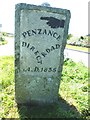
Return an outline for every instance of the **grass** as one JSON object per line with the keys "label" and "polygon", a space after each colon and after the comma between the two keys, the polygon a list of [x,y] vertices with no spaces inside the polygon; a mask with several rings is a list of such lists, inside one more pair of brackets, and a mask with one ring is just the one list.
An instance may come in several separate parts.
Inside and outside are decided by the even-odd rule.
{"label": "grass", "polygon": [[28,108],[24,106],[18,107],[17,106],[14,96],[15,96],[15,92],[14,75],[14,58],[11,56],[8,57],[0,57],[0,78],[2,86],[1,100],[2,100],[0,112],[1,114],[1,118],[25,118],[32,117],[30,118],[37,117],[46,117],[53,118],[51,117],[60,118],[74,118],[79,117],[83,119],[84,120],[89,120],[88,101],[88,70],[84,65],[80,63],[76,64],[76,63],[70,60],[66,60],[64,63],[63,69],[61,82],[59,92],[60,100],[59,104],[56,104],[49,107],[49,106],[38,108],[37,106],[37,109],[32,108],[31,112],[29,106],[28,107]]}
{"label": "grass", "polygon": [[0,45],[4,45],[8,43],[8,42],[2,35],[0,38]]}
{"label": "grass", "polygon": [[83,51],[84,52],[88,52],[89,50],[89,48],[78,46],[66,45],[66,49],[67,48],[75,50]]}
{"label": "grass", "polygon": [[6,40],[2,41],[0,41],[0,45],[4,45],[8,43],[8,41]]}
{"label": "grass", "polygon": [[83,47],[90,48],[90,40],[88,36],[74,37],[76,36],[68,35],[67,44],[70,45]]}
{"label": "grass", "polygon": [[[76,105],[76,107],[80,113],[85,115],[87,113],[88,109],[88,69],[81,63],[76,64],[75,62],[72,62],[72,60],[70,60],[64,63],[64,64],[62,76],[61,88],[60,91],[61,91],[60,93],[63,99],[64,98],[70,103],[68,104],[73,104],[75,107]],[[70,92],[67,92],[68,91]]]}

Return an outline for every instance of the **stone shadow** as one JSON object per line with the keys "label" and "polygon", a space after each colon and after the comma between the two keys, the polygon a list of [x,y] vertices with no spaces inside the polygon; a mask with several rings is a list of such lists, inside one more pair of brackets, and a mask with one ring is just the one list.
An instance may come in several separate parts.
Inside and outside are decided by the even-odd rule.
{"label": "stone shadow", "polygon": [[71,120],[86,120],[85,118],[83,119],[79,112],[78,111],[75,106],[68,104],[67,101],[66,101],[60,97],[59,98],[58,102],[53,104],[47,105],[31,105],[27,104],[29,105],[24,105],[18,104],[18,108],[19,114],[21,120],[24,119],[31,119],[36,118],[38,119],[42,118],[46,118],[50,119],[53,118],[57,119],[55,118],[60,119],[61,117],[61,120],[69,119]]}

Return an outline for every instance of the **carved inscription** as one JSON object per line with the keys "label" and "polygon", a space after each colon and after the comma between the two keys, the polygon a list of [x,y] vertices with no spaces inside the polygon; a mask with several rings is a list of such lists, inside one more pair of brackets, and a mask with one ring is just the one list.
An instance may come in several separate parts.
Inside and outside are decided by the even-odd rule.
{"label": "carved inscription", "polygon": [[41,52],[36,49],[36,47],[31,45],[30,43],[26,42],[23,41],[22,43],[22,47],[25,48],[27,48],[31,53],[32,51],[35,56],[36,61],[37,59],[37,63],[42,64],[42,58],[45,57],[51,52],[55,50],[60,48],[60,44],[55,44],[54,46],[50,46],[50,47],[45,49],[45,50]]}
{"label": "carved inscription", "polygon": [[[59,64],[60,60],[60,56],[61,44],[60,39],[62,39],[63,32],[65,24],[65,20],[64,16],[63,19],[59,19],[51,16],[50,17],[46,16],[46,17],[42,15],[41,17],[40,15],[38,19],[40,23],[40,29],[37,25],[35,20],[34,23],[36,23],[32,25],[34,25],[36,24],[36,26],[31,28],[32,24],[29,25],[31,25],[29,28],[27,25],[27,29],[23,29],[21,33],[21,51],[22,51],[21,60],[22,61],[21,70],[22,71],[25,73],[44,73],[57,73],[58,71]],[[30,17],[30,21],[31,23],[31,18]],[[44,27],[42,26],[44,23]],[[24,19],[23,17],[22,21]],[[61,29],[61,33],[60,31]],[[60,30],[57,30],[58,29]]]}
{"label": "carved inscription", "polygon": [[53,72],[53,73],[57,72],[57,68],[51,68],[53,67],[45,68],[40,68],[36,66],[37,67],[31,68],[29,67],[25,69],[22,70],[25,72]]}
{"label": "carved inscription", "polygon": [[32,29],[34,30],[29,30],[22,32],[22,34],[24,38],[37,35],[47,35],[53,37],[57,40],[59,40],[61,38],[61,34],[60,36],[57,32],[49,30],[43,29]]}
{"label": "carved inscription", "polygon": [[[50,60],[50,54],[59,49],[60,49],[61,45],[58,41],[60,40],[61,36],[61,35],[57,33],[57,32],[53,30],[41,29],[30,29],[21,33],[22,35],[23,40],[21,42],[21,49],[24,49],[24,51],[29,51],[27,52],[33,55],[33,59],[35,59],[37,63],[37,65],[36,63],[33,67],[32,64],[30,67],[30,65],[22,67],[22,71],[25,73],[31,72],[31,73],[35,72],[40,73],[48,73],[46,72],[51,73],[56,73],[58,70],[57,66],[50,65],[46,66],[43,66],[44,62],[42,61],[46,58],[49,57]],[[36,45],[30,42],[31,37],[36,37],[37,35],[41,35],[46,36],[46,39],[44,40],[47,40],[47,36],[53,37],[56,42],[53,43],[55,44],[51,43],[49,44],[51,45],[47,45],[49,46],[43,49],[44,50],[39,50]],[[26,56],[22,56],[24,60],[24,57],[26,57]],[[42,43],[44,42],[42,39]],[[52,38],[51,40],[53,40]],[[27,57],[29,57],[28,55]]]}

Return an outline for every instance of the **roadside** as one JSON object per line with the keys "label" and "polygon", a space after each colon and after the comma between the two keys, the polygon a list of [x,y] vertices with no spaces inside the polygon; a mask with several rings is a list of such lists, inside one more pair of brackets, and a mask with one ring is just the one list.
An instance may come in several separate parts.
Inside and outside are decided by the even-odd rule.
{"label": "roadside", "polygon": [[77,62],[82,62],[86,67],[90,68],[89,60],[90,56],[90,48],[83,47],[79,46],[78,48],[78,46],[66,45],[66,50],[65,48],[64,54],[65,58],[69,58],[73,60],[74,62],[79,63]]}
{"label": "roadside", "polygon": [[5,38],[8,42],[8,44],[2,45],[0,45],[0,56],[7,56],[14,55],[14,38],[12,37],[5,37]]}
{"label": "roadside", "polygon": [[90,53],[76,50],[72,49],[70,49],[66,48],[64,52],[65,59],[68,58],[72,59],[74,62],[79,63],[77,62],[82,62],[86,67],[90,68],[89,62],[88,59],[90,55]]}
{"label": "roadside", "polygon": [[78,48],[78,46],[66,45],[66,48],[76,50],[86,52],[90,52],[89,48],[90,50],[90,48],[82,47],[79,46]]}
{"label": "roadside", "polygon": [[[88,54],[88,48],[85,48],[81,49],[82,47],[73,46],[69,45],[66,45],[66,50],[65,48],[64,54],[65,58],[69,58],[76,62],[82,62],[85,66],[90,68],[89,64],[88,63],[88,59],[90,55],[90,51]],[[0,45],[0,56],[8,56],[13,55],[14,57],[14,51],[15,53],[14,48],[14,37],[6,37],[6,39],[8,42],[8,44],[4,45]]]}

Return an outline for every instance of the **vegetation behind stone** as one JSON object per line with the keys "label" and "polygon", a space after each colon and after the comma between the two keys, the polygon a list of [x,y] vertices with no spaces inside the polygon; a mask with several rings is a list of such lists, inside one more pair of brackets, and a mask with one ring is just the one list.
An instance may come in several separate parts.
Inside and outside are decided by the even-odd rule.
{"label": "vegetation behind stone", "polygon": [[67,44],[69,45],[78,46],[90,48],[90,37],[88,36],[84,36],[76,37],[71,34],[69,34],[67,38]]}

